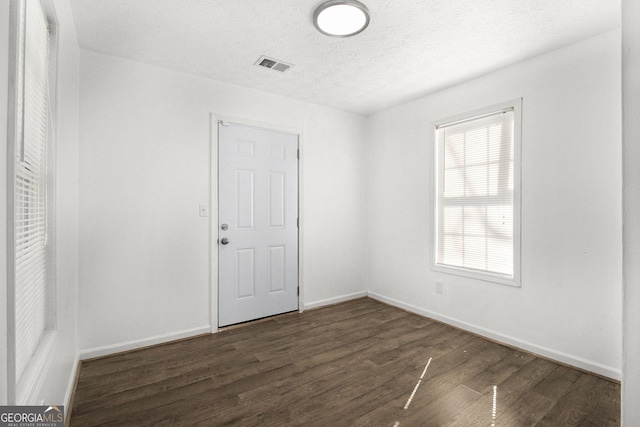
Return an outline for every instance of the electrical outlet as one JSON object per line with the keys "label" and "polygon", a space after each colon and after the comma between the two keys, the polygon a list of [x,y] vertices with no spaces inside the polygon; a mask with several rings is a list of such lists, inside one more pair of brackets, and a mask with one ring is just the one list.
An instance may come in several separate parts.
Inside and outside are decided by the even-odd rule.
{"label": "electrical outlet", "polygon": [[436,281],[435,284],[435,292],[438,294],[444,294],[444,286],[443,282],[440,282]]}

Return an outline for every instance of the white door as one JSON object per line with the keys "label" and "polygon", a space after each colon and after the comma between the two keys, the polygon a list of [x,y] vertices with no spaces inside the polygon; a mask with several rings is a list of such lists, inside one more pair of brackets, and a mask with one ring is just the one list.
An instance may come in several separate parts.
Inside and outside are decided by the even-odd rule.
{"label": "white door", "polygon": [[259,128],[219,122],[219,222],[218,226],[219,264],[219,325],[224,326],[296,310],[298,304],[298,136]]}

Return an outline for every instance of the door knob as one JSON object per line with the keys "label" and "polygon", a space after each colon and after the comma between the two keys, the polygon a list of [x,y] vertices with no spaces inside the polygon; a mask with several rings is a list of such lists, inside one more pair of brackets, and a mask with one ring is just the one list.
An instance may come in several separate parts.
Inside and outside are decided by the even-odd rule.
{"label": "door knob", "polygon": [[225,237],[221,239],[220,243],[223,245],[227,245],[229,242],[228,238]]}

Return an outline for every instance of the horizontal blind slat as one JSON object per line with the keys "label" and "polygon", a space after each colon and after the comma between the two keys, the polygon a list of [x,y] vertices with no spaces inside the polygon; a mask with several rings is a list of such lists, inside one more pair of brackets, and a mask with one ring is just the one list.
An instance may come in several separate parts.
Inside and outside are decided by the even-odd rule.
{"label": "horizontal blind slat", "polygon": [[513,275],[513,246],[514,158],[513,109],[506,109],[494,113],[438,126],[438,195],[437,199],[438,219],[437,229],[438,237],[436,262],[443,265],[508,275]]}
{"label": "horizontal blind slat", "polygon": [[15,222],[14,226],[15,254],[15,283],[16,377],[19,382],[38,346],[46,329],[47,320],[47,260],[46,237],[47,232],[46,175],[49,104],[48,72],[49,66],[49,37],[47,21],[38,0],[20,1],[24,25],[24,32],[19,43],[23,48],[24,55],[19,62],[20,75],[19,82],[22,92],[18,102],[20,111],[19,147],[16,151],[15,178]]}

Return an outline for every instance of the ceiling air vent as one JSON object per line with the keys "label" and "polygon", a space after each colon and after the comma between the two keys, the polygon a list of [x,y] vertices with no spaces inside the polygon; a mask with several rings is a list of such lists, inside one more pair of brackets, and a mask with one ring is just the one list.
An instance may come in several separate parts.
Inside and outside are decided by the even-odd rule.
{"label": "ceiling air vent", "polygon": [[261,56],[256,62],[255,65],[271,69],[277,71],[282,72],[286,72],[289,68],[293,66],[293,64],[284,63],[284,62],[271,58],[265,56]]}

